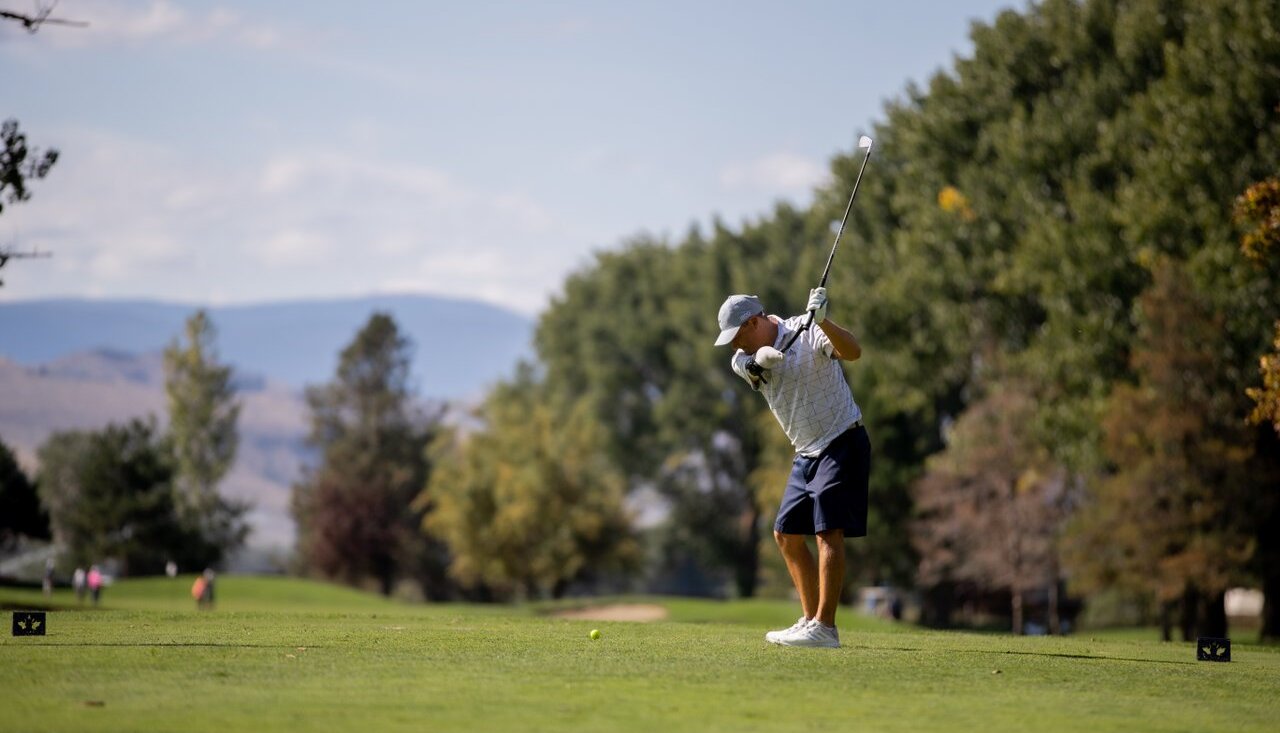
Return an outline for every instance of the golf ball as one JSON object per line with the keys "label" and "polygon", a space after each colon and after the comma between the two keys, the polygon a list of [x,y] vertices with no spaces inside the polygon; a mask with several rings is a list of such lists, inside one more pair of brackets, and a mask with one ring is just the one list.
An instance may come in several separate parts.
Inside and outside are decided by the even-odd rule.
{"label": "golf ball", "polygon": [[601,637],[601,632],[597,629],[593,629],[589,635],[591,639],[596,640]]}

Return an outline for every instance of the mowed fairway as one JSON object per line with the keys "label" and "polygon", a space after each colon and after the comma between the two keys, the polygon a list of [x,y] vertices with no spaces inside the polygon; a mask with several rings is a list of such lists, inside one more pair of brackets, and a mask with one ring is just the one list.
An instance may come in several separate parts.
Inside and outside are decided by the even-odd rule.
{"label": "mowed fairway", "polygon": [[[867,619],[842,609],[842,650],[787,649],[764,643],[763,632],[795,620],[792,604],[769,601],[725,602],[640,598],[670,608],[670,620],[647,623],[562,620],[525,608],[401,604],[350,591],[297,580],[229,577],[219,580],[219,610],[198,614],[186,594],[191,578],[131,581],[108,588],[103,610],[49,612],[49,636],[0,640],[0,731],[422,731],[426,730],[593,731],[1010,730],[1274,731],[1280,716],[1280,649],[1238,645],[1230,664],[1196,662],[1192,645],[1070,637],[1063,639],[929,632]],[[0,603],[9,608],[44,604],[38,593],[0,590]],[[75,605],[67,593],[58,592],[50,606]],[[592,627],[604,632],[597,642],[587,638]]]}

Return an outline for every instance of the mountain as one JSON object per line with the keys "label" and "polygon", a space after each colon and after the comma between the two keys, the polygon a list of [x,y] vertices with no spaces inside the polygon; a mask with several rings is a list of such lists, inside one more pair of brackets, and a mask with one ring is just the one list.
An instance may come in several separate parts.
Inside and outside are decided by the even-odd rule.
{"label": "mountain", "polygon": [[[441,400],[475,399],[490,385],[511,373],[516,361],[531,354],[532,321],[522,315],[488,304],[465,300],[405,295],[207,307],[216,329],[220,360],[233,365],[245,380],[263,377],[296,387],[330,380],[340,352],[375,310],[389,313],[414,346],[413,372],[419,392],[426,398]],[[159,352],[181,333],[184,321],[199,306],[159,301],[52,299],[0,303],[0,354],[24,365],[48,365],[63,356],[92,351],[107,360],[114,354],[132,355]]]}

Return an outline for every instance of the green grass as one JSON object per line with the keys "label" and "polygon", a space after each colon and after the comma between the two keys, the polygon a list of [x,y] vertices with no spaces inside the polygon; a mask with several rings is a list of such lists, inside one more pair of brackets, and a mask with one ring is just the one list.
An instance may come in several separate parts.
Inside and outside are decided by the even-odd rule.
{"label": "green grass", "polygon": [[[1258,646],[1240,650],[1231,664],[1198,663],[1190,644],[1090,637],[1036,638],[923,631],[841,612],[842,650],[787,649],[765,644],[762,632],[794,621],[795,605],[770,601],[722,602],[658,598],[628,599],[665,605],[672,619],[653,623],[568,621],[546,615],[547,605],[520,608],[405,604],[297,579],[220,578],[218,611],[197,614],[187,592],[191,578],[130,581],[108,588],[104,609],[52,611],[48,637],[0,637],[0,731],[420,731],[424,730],[595,731],[810,731],[819,726],[864,730],[1023,730],[1271,731],[1280,715],[1280,650]],[[42,605],[39,593],[0,590],[0,605]],[[587,638],[592,627],[604,632],[599,642]],[[75,603],[60,592],[53,605]]]}

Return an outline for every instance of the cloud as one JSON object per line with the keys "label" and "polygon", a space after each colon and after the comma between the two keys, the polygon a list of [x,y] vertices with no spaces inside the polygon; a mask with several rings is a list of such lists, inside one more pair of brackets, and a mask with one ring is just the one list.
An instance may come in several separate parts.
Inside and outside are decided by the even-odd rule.
{"label": "cloud", "polygon": [[829,172],[823,163],[789,153],[774,153],[747,162],[729,166],[722,170],[719,177],[721,184],[730,190],[750,190],[781,191],[793,193],[805,193],[829,180]]}
{"label": "cloud", "polygon": [[541,307],[568,267],[565,250],[581,244],[544,205],[522,191],[482,189],[432,166],[326,150],[292,150],[256,160],[200,160],[162,145],[83,129],[49,130],[77,155],[62,158],[48,177],[36,184],[32,200],[11,208],[0,223],[0,239],[55,252],[56,268],[40,271],[39,279],[7,278],[5,298],[105,292],[201,302],[412,291],[476,297],[531,313]]}

